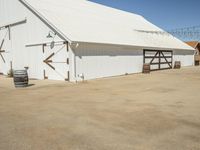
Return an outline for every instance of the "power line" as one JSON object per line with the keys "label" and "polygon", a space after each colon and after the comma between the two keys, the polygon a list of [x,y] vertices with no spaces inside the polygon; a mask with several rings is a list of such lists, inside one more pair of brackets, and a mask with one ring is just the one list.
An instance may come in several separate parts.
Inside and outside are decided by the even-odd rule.
{"label": "power line", "polygon": [[194,26],[182,28],[173,29],[169,31],[168,32],[174,36],[181,39],[186,40],[198,40],[196,41],[200,40],[200,25],[196,26]]}
{"label": "power line", "polygon": [[187,41],[191,40],[200,41],[200,25],[196,26],[195,26],[180,28],[178,28],[166,31],[157,31],[141,30],[135,30],[135,31],[143,33],[153,34],[157,34],[169,36],[173,35],[173,36],[178,38],[182,40],[189,40]]}

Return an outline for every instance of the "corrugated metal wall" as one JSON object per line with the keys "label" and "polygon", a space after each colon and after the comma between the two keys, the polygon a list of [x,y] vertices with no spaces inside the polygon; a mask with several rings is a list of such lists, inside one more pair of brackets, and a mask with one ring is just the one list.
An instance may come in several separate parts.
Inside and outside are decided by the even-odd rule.
{"label": "corrugated metal wall", "polygon": [[[4,50],[6,51],[1,53],[2,55],[2,57],[0,57],[0,73],[7,74],[9,70],[7,69],[10,68],[10,62],[12,58],[10,57],[12,57],[11,54],[11,41],[9,39],[8,31],[6,30],[0,30],[0,46],[2,43],[4,38],[4,44],[2,45],[2,49],[0,50]],[[4,61],[5,59],[5,63]]]}
{"label": "corrugated metal wall", "polygon": [[[4,46],[8,53],[6,55],[6,64],[0,61],[0,72],[7,73],[10,68],[10,60],[13,64],[13,69],[24,69],[24,67],[29,67],[29,75],[31,78],[44,79],[43,70],[48,67],[43,62],[46,56],[44,56],[42,50],[42,46],[26,47],[26,45],[31,44],[44,43],[53,41],[50,39],[45,38],[51,29],[17,0],[0,0],[0,24],[4,24],[18,20],[27,18],[27,22],[22,24],[17,25],[10,28],[11,37],[10,41],[7,37]],[[4,35],[8,29],[0,30],[0,42]],[[58,73],[57,76],[52,77],[51,79],[60,79],[60,75]],[[57,41],[62,41],[58,36],[53,40]],[[60,59],[63,59],[64,56],[60,55]],[[69,71],[67,69],[65,72]]]}
{"label": "corrugated metal wall", "polygon": [[76,76],[77,80],[80,80],[79,74],[84,74],[85,79],[94,79],[104,77],[114,76],[140,72],[142,71],[143,57],[143,53],[141,49],[126,47],[114,46],[95,44],[82,44],[75,50],[76,60]]}
{"label": "corrugated metal wall", "polygon": [[194,64],[194,51],[180,50],[182,51],[178,50],[175,50],[174,53],[173,59],[174,63],[176,61],[181,61],[181,65],[184,67],[189,66],[193,66]]}
{"label": "corrugated metal wall", "polygon": [[[109,77],[113,76],[129,74],[134,73],[138,73],[142,72],[143,62],[143,51],[141,48],[137,48],[124,46],[113,46],[109,45],[91,44],[80,44],[78,48],[76,50],[75,48],[76,61],[75,65],[76,69],[75,75],[77,80],[82,80],[80,76],[80,75],[84,75],[84,79],[88,80],[89,79],[93,79],[105,77]],[[181,61],[183,67],[184,66],[192,66],[194,63],[194,58],[193,51],[186,51],[174,50],[173,63],[176,61]]]}

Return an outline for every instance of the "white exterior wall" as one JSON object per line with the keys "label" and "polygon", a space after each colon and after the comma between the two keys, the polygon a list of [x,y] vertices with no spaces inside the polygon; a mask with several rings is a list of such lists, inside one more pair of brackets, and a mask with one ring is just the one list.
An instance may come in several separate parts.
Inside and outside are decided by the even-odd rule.
{"label": "white exterior wall", "polygon": [[[83,80],[80,77],[81,73],[83,75],[85,80],[94,79],[105,77],[108,77],[129,74],[136,73],[140,73],[142,72],[143,62],[143,49],[139,48],[131,47],[124,47],[107,45],[93,44],[80,44],[78,48],[74,48],[76,57],[75,55],[76,60],[75,67],[75,77],[77,81]],[[194,51],[186,51],[174,50],[173,63],[176,61],[181,61],[183,67],[184,66],[190,66],[194,65]]]}
{"label": "white exterior wall", "polygon": [[75,49],[76,60],[75,67],[75,74],[77,81],[81,80],[82,79],[78,76],[83,73],[85,80],[92,79],[121,75],[129,74],[134,73],[140,72],[142,71],[143,61],[143,53],[141,49],[126,47],[115,46],[87,44],[80,44],[78,48]]}
{"label": "white exterior wall", "polygon": [[[45,43],[53,40],[45,38],[51,29],[36,16],[21,3],[17,0],[0,0],[0,24],[4,24],[12,22],[15,22],[15,20],[22,20],[26,18],[28,22],[11,27],[11,40],[9,40],[7,36],[3,49],[5,49],[7,53],[4,54],[6,59],[6,63],[2,62],[0,57],[0,72],[6,74],[10,69],[10,62],[12,61],[13,65],[13,69],[24,69],[24,67],[29,67],[29,78],[44,79],[43,70],[47,68],[50,70],[47,65],[42,62],[48,56],[42,53],[42,46],[26,47],[26,45],[30,44]],[[55,73],[55,71],[51,71],[50,79],[63,80],[59,73]],[[3,38],[8,29],[2,29],[0,32],[0,43]],[[66,61],[66,56],[62,55],[58,55],[57,59]],[[61,41],[61,37],[56,36],[55,41]],[[66,69],[66,76],[68,71],[70,69]],[[64,67],[60,67],[60,69]]]}
{"label": "white exterior wall", "polygon": [[2,42],[3,38],[5,38],[5,41],[1,50],[5,50],[7,52],[3,53],[2,54],[3,57],[6,61],[6,62],[5,64],[3,60],[0,56],[0,73],[7,74],[9,70],[7,69],[10,68],[10,61],[8,61],[6,60],[11,60],[11,54],[10,56],[11,52],[11,47],[12,49],[11,45],[11,41],[9,41],[9,37],[5,35],[7,35],[7,30],[0,30],[0,45]]}
{"label": "white exterior wall", "polygon": [[175,49],[173,59],[174,63],[176,61],[181,61],[181,66],[184,67],[189,66],[193,66],[194,64],[194,55],[195,51],[190,51],[182,50],[183,51],[178,50],[180,51],[176,50]]}

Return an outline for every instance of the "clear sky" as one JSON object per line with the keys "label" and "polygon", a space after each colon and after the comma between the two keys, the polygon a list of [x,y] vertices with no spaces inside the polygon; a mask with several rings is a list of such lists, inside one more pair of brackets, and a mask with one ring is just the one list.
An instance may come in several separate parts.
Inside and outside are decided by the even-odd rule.
{"label": "clear sky", "polygon": [[158,26],[166,30],[170,30],[172,29],[186,27],[200,25],[200,0],[90,0],[94,2],[95,2],[109,6],[123,10],[131,12],[142,15],[143,16],[148,20]]}

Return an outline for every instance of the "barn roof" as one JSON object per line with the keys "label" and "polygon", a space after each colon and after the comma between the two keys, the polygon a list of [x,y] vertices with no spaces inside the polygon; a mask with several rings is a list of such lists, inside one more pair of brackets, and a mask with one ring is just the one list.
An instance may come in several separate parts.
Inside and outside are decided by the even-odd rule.
{"label": "barn roof", "polygon": [[199,44],[200,44],[198,41],[189,41],[185,43],[192,47],[196,49],[198,45]]}
{"label": "barn roof", "polygon": [[[164,31],[146,20],[142,16],[135,14],[119,10],[98,4],[89,1],[83,0],[19,0],[31,10],[39,16],[58,32],[66,38],[64,39],[74,42],[100,43],[107,44],[114,44],[134,46],[149,48],[172,49],[180,49],[193,50],[191,47],[171,35],[167,34],[163,34]],[[155,33],[148,32],[146,31],[155,31]]]}

